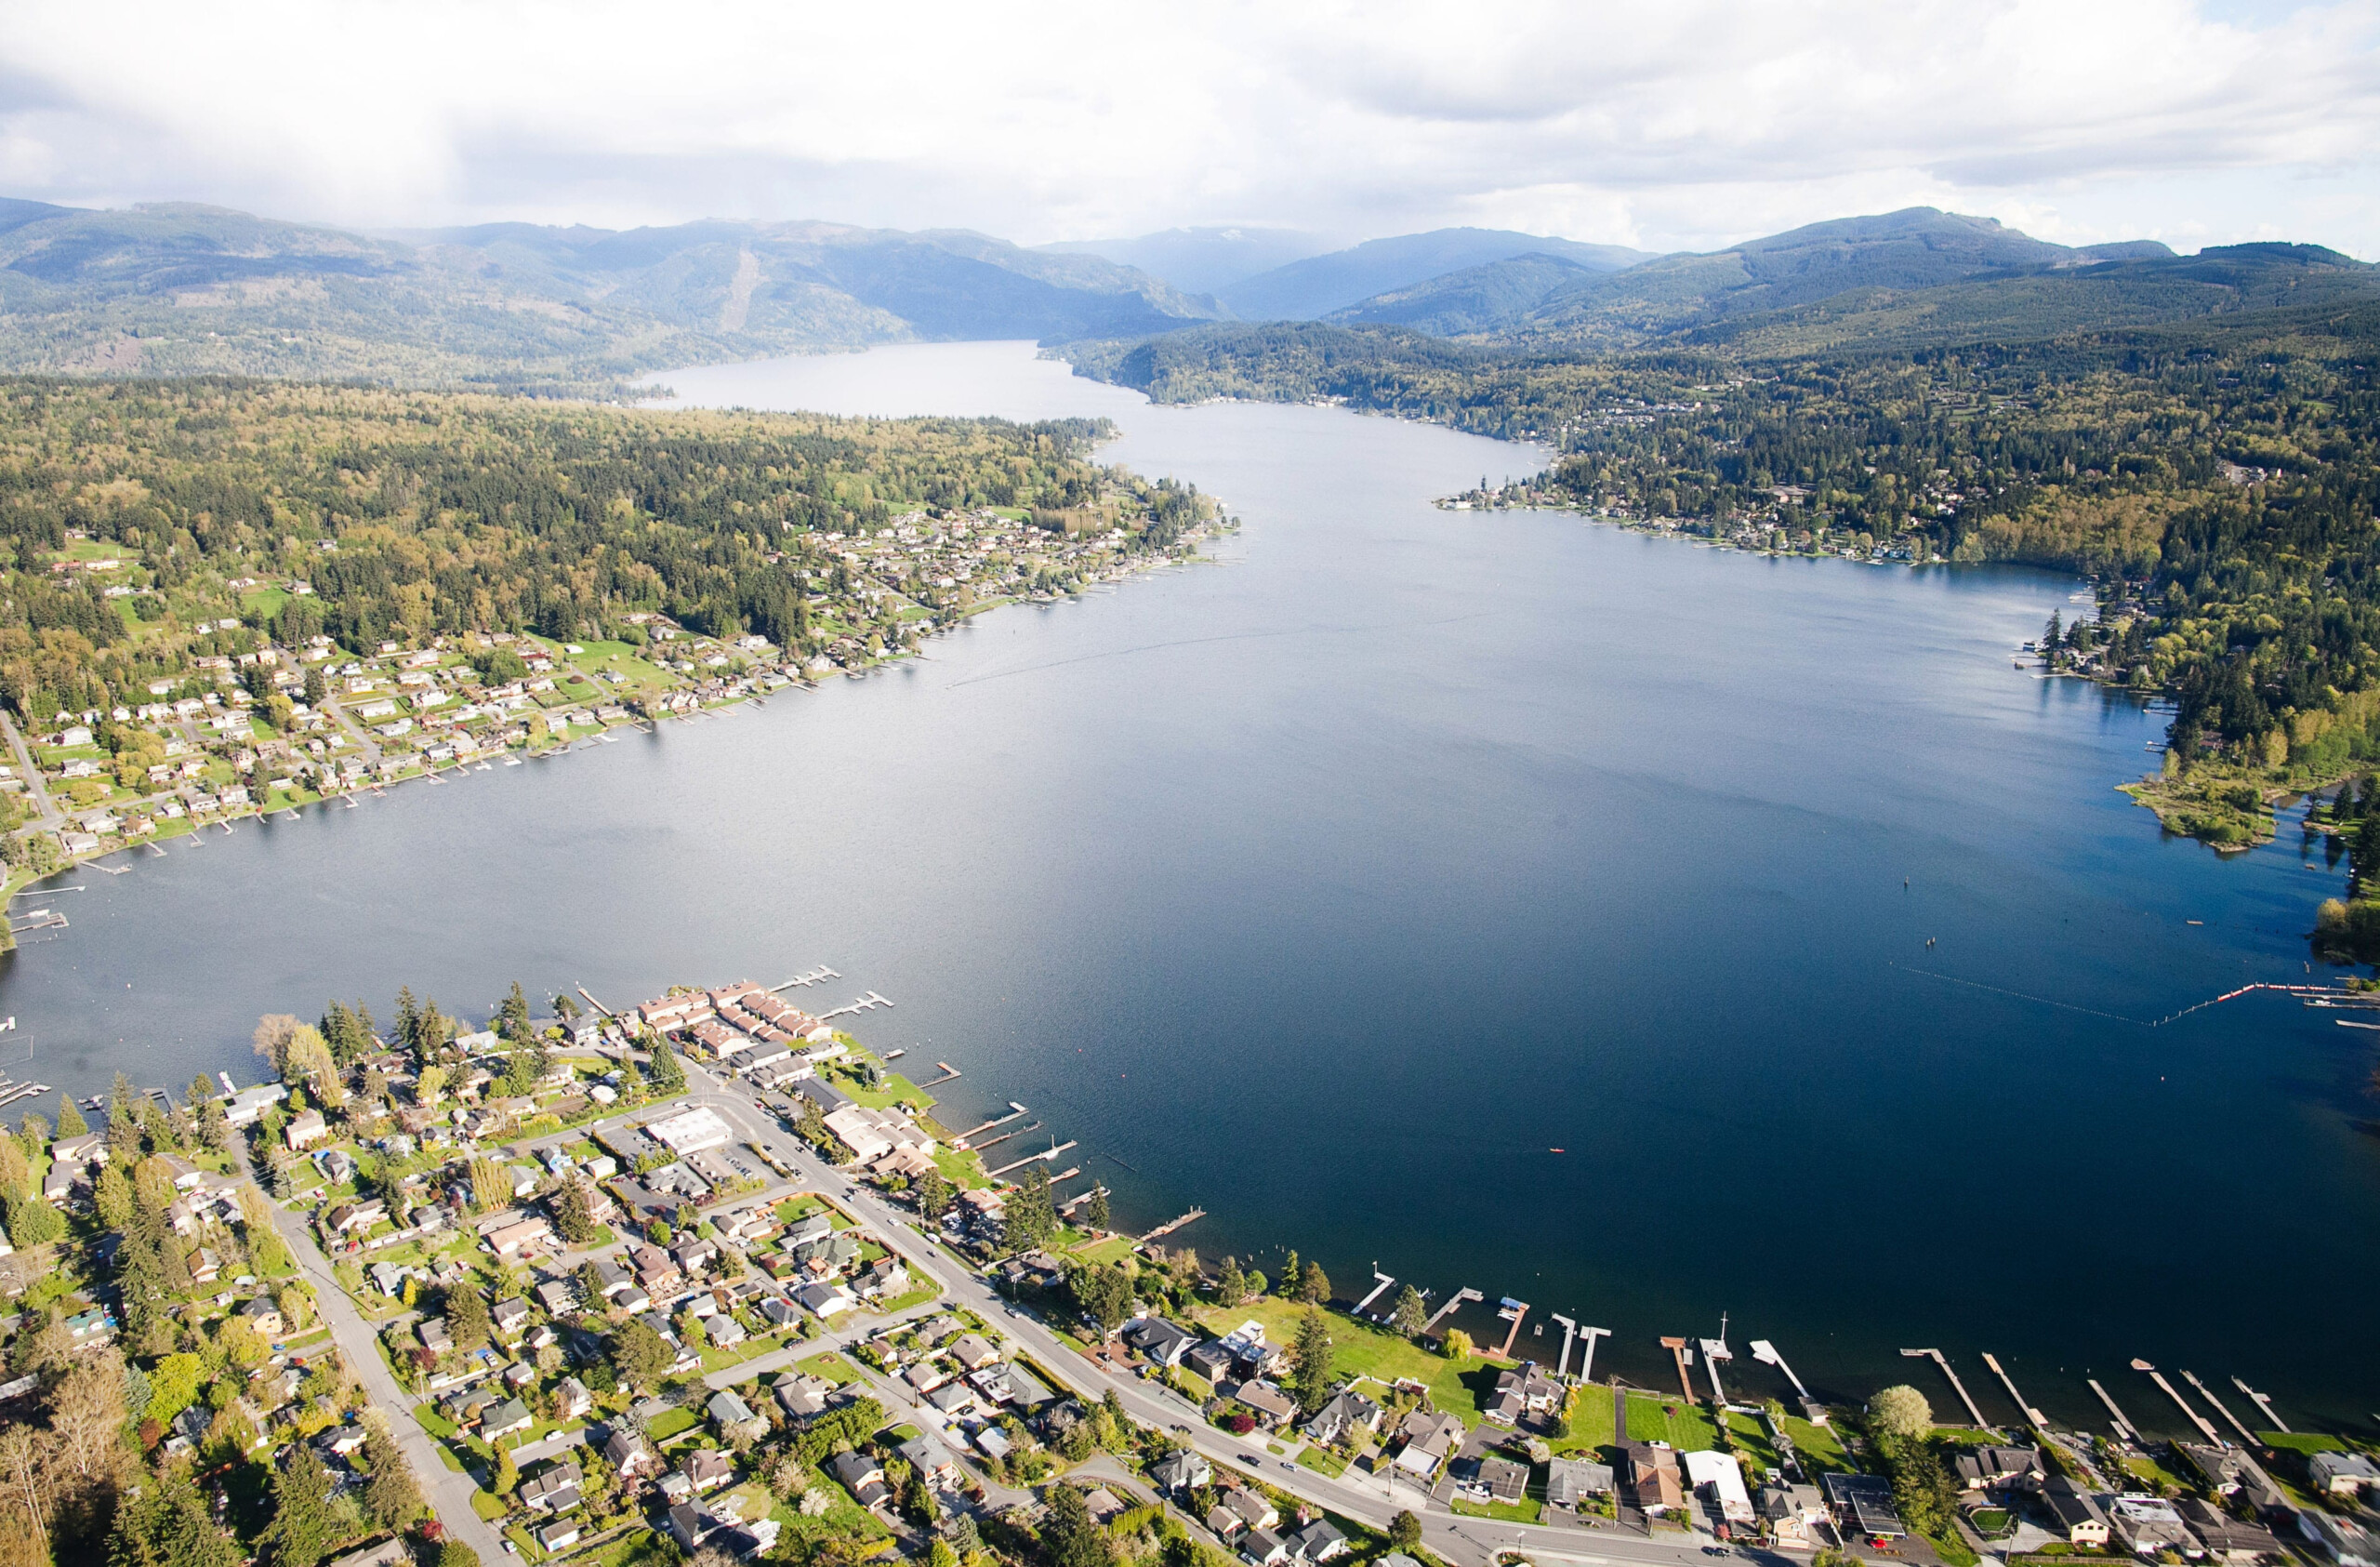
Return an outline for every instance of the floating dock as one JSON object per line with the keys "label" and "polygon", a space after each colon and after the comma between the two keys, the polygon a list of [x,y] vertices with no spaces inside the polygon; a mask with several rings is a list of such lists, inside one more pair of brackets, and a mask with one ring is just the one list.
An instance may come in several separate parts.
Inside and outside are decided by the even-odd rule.
{"label": "floating dock", "polygon": [[1986,1353],[1981,1357],[1985,1364],[2002,1382],[2009,1396],[2031,1425],[2045,1428],[2049,1423],[2042,1412],[2028,1403],[2022,1397],[2009,1375],[1991,1354]]}
{"label": "floating dock", "polygon": [[772,988],[772,993],[781,992],[789,989],[815,985],[826,979],[841,977],[838,972],[825,965],[820,965],[814,969]]}
{"label": "floating dock", "polygon": [[1207,1211],[1201,1208],[1195,1208],[1143,1235],[1140,1240],[1144,1243],[1162,1238],[1207,1215]]}
{"label": "floating dock", "polygon": [[1454,1293],[1425,1322],[1423,1331],[1425,1335],[1434,1330],[1438,1322],[1455,1310],[1466,1301],[1475,1302],[1484,1300],[1484,1294],[1474,1289],[1464,1287]]}
{"label": "floating dock", "polygon": [[1903,1348],[1899,1353],[1906,1358],[1930,1358],[1943,1373],[1959,1397],[1978,1429],[1991,1429],[1991,1423],[1987,1421],[1941,1351],[1937,1348]]}

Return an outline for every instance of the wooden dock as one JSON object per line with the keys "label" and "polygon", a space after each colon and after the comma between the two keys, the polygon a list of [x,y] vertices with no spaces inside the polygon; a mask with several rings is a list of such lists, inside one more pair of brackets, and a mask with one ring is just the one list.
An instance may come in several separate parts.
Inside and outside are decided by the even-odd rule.
{"label": "wooden dock", "polygon": [[995,1170],[986,1171],[987,1175],[996,1178],[1012,1171],[1036,1162],[1053,1162],[1060,1154],[1078,1146],[1075,1140],[1069,1140],[1065,1143],[1053,1145],[1050,1149],[1029,1155]]}
{"label": "wooden dock", "polygon": [[2179,1374],[2240,1433],[2243,1441],[2252,1451],[2261,1445],[2254,1436],[2190,1371],[2183,1370]]}
{"label": "wooden dock", "polygon": [[1159,1226],[1140,1238],[1143,1243],[1157,1241],[1207,1215],[1207,1211],[1202,1208],[1195,1208]]}
{"label": "wooden dock", "polygon": [[825,965],[820,966],[772,988],[772,993],[778,993],[789,989],[815,985],[826,979],[841,977],[838,972]]}
{"label": "wooden dock", "polygon": [[[1091,1189],[1059,1204],[1058,1211],[1061,1216],[1067,1216],[1090,1202],[1095,1195],[1113,1195],[1103,1184],[1094,1183]],[[1079,1174],[1079,1171],[1072,1171],[1068,1175]],[[1065,1178],[1053,1176],[1053,1180]]]}
{"label": "wooden dock", "polygon": [[944,1076],[919,1084],[922,1089],[936,1086],[960,1078],[963,1074],[959,1069],[945,1062],[938,1061],[933,1064],[943,1071]]}
{"label": "wooden dock", "polygon": [[2220,1445],[2221,1439],[2215,1426],[2186,1401],[2163,1374],[2144,1360],[2136,1359],[2131,1362],[2134,1369],[2143,1372],[2175,1405],[2210,1443]]}
{"label": "wooden dock", "polygon": [[1466,1301],[1474,1302],[1484,1300],[1484,1294],[1474,1289],[1465,1287],[1460,1289],[1448,1298],[1425,1322],[1422,1332],[1425,1335],[1432,1332],[1439,1321],[1460,1308]]}
{"label": "wooden dock", "polygon": [[2109,1412],[2118,1436],[2128,1441],[2137,1441],[2137,1431],[2124,1416],[2110,1396],[2096,1378],[2086,1378],[2086,1384]]}
{"label": "wooden dock", "polygon": [[972,1145],[972,1149],[980,1154],[985,1149],[1006,1141],[1014,1136],[1041,1129],[1043,1122],[1035,1122],[1032,1124],[985,1140],[980,1144]]}
{"label": "wooden dock", "polygon": [[2281,1421],[2274,1410],[2268,1397],[2253,1389],[2241,1379],[2234,1376],[2234,1384],[2262,1413],[2272,1428],[2283,1434],[2293,1434],[2290,1428]]}
{"label": "wooden dock", "polygon": [[870,1011],[879,1006],[889,1008],[895,1004],[890,1000],[872,990],[854,1002],[818,1015],[822,1021],[837,1016]]}
{"label": "wooden dock", "polygon": [[2022,1398],[2012,1379],[1991,1354],[1986,1353],[1981,1356],[1984,1363],[2001,1381],[2011,1399],[2032,1426],[2045,1428],[2049,1423],[2044,1415]]}
{"label": "wooden dock", "polygon": [[990,1119],[975,1127],[956,1135],[950,1140],[954,1147],[963,1149],[969,1146],[969,1139],[980,1133],[1020,1118],[1028,1113],[1027,1108],[1014,1101],[1009,1102],[1010,1115]]}
{"label": "wooden dock", "polygon": [[1939,1348],[1903,1348],[1900,1352],[1903,1357],[1931,1359],[1943,1373],[1961,1400],[1976,1427],[1980,1429],[1991,1429],[1991,1423],[1987,1421]]}

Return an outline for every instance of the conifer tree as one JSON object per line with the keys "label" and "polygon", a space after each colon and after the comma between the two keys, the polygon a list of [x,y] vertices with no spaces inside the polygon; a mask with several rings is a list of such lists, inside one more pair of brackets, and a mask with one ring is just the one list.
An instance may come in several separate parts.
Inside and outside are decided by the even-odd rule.
{"label": "conifer tree", "polygon": [[309,1443],[295,1443],[272,1481],[273,1519],[259,1540],[271,1567],[316,1567],[339,1536],[341,1527],[331,1509],[332,1478]]}
{"label": "conifer tree", "polygon": [[70,1096],[61,1093],[60,1116],[57,1123],[56,1135],[60,1137],[82,1136],[88,1132],[88,1126]]}

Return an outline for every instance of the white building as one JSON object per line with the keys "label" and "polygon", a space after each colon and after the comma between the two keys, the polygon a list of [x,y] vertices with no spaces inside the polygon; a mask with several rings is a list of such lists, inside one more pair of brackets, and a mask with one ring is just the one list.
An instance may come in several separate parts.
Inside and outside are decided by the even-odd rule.
{"label": "white building", "polygon": [[713,1110],[706,1107],[697,1107],[676,1115],[647,1123],[642,1129],[648,1135],[664,1144],[679,1156],[722,1146],[733,1140],[733,1134],[725,1122]]}

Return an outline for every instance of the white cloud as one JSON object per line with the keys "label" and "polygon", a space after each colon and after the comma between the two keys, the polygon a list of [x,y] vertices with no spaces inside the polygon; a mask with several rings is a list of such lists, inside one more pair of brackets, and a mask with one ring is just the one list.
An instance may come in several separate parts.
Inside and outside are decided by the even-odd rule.
{"label": "white cloud", "polygon": [[2074,240],[2152,233],[2205,243],[2277,233],[2380,254],[2370,152],[2380,130],[2380,0],[2347,0],[2256,19],[2178,0],[1823,0],[1791,7],[1700,0],[1649,6],[1531,0],[1128,7],[1075,4],[676,5],[234,0],[203,7],[145,0],[20,0],[0,13],[0,188],[58,201],[197,199],[377,227],[511,218],[626,224],[712,216],[819,217],[895,226],[970,225],[1031,241],[1216,222],[1277,223],[1361,236],[1458,221],[1500,222],[1658,248],[1709,245],[1821,218],[1923,202],[1995,215]]}

